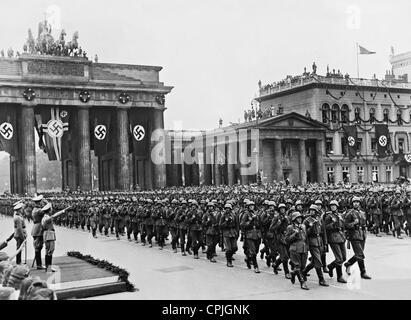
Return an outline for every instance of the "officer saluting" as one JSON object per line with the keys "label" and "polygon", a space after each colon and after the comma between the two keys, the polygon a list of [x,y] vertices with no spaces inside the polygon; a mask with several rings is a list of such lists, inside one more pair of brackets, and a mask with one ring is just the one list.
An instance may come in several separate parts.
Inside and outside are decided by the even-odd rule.
{"label": "officer saluting", "polygon": [[43,247],[43,231],[41,223],[44,213],[41,209],[47,204],[47,202],[42,195],[38,195],[32,199],[34,203],[34,206],[32,212],[32,218],[34,224],[31,233],[33,240],[35,252],[35,259],[37,267],[40,270],[45,269],[42,263],[41,255],[41,251]]}
{"label": "officer saluting", "polygon": [[60,215],[66,212],[71,207],[69,207],[58,212],[51,216],[52,207],[50,203],[47,203],[41,210],[44,214],[41,223],[44,231],[43,234],[43,238],[45,245],[46,252],[45,259],[46,266],[45,269],[46,273],[49,270],[55,273],[55,269],[52,268],[52,256],[54,252],[55,248],[55,244],[56,238],[55,232],[54,225],[53,221]]}
{"label": "officer saluting", "polygon": [[364,253],[364,249],[366,240],[366,217],[364,212],[360,208],[360,197],[353,197],[353,209],[349,210],[345,217],[345,226],[348,231],[348,238],[351,243],[354,252],[354,256],[347,261],[344,265],[346,269],[347,274],[350,275],[350,267],[356,262],[358,262],[361,274],[361,278],[366,279],[371,279],[371,277],[366,274],[364,259],[365,259]]}

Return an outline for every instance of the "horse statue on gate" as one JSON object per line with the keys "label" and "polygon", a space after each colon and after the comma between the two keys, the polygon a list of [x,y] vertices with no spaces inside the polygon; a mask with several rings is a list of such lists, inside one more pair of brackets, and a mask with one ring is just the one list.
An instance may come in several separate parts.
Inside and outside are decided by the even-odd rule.
{"label": "horse statue on gate", "polygon": [[79,34],[77,30],[73,35],[72,41],[68,42],[66,45],[66,46],[68,50],[68,54],[71,56],[75,56],[77,55],[77,51],[79,47],[79,43],[78,42]]}

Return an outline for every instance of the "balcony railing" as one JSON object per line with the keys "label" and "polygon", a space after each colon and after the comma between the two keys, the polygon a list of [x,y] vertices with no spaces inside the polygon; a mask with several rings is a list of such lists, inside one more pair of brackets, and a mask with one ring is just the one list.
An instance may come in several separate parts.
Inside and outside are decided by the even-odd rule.
{"label": "balcony railing", "polygon": [[402,89],[411,89],[411,83],[404,83],[393,81],[383,81],[375,79],[362,79],[352,78],[348,79],[336,77],[315,76],[315,78],[312,76],[301,76],[299,77],[289,78],[273,85],[266,85],[261,87],[260,92],[260,97],[262,97],[273,94],[281,92],[290,90],[294,88],[305,86],[312,83],[322,83],[334,85],[364,86],[379,87],[384,87]]}

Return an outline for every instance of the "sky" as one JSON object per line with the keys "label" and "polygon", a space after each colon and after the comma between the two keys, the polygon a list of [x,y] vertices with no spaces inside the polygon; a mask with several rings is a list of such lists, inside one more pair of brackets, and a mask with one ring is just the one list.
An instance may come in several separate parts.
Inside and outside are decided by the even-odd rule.
{"label": "sky", "polygon": [[360,77],[371,78],[374,73],[379,78],[384,77],[386,70],[390,69],[389,56],[392,45],[397,53],[411,50],[411,42],[408,33],[411,28],[411,0],[383,1],[379,0],[347,1],[314,0],[310,1],[286,0],[143,0],[89,1],[76,0],[64,1],[34,0],[26,1],[16,0],[0,2],[0,48],[20,50],[27,38],[27,31],[30,27],[36,37],[38,23],[48,11],[57,31],[61,26],[67,32],[69,41],[75,31],[79,31],[79,43],[92,56],[98,54],[99,62],[124,63],[163,66],[159,80],[175,88],[166,97],[165,127],[169,129],[210,129],[218,126],[218,120],[222,117],[224,125],[243,119],[243,113],[257,93],[259,79],[264,84],[280,80],[289,75],[301,74],[306,66],[309,71],[315,60],[318,74],[325,74],[327,65],[355,77],[357,70],[356,42],[378,54],[360,57]]}

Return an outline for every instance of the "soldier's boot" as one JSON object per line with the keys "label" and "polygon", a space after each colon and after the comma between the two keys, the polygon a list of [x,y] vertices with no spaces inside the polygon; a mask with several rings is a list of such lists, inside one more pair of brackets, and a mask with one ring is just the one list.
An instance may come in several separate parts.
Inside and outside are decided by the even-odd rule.
{"label": "soldier's boot", "polygon": [[45,260],[46,258],[46,270],[44,271],[48,272],[46,271],[56,272],[56,271],[52,266],[52,255],[46,255]]}
{"label": "soldier's boot", "polygon": [[316,271],[319,281],[319,285],[321,286],[328,287],[329,285],[325,280],[321,268],[316,268],[315,267]]}
{"label": "soldier's boot", "polygon": [[372,278],[368,275],[367,274],[365,268],[365,264],[364,260],[358,260],[358,264],[360,269],[361,274],[361,278],[369,280],[370,279]]}
{"label": "soldier's boot", "polygon": [[282,262],[280,258],[279,258],[272,264],[273,270],[273,271],[277,276],[279,270],[280,271],[281,271],[281,267],[280,269],[279,266]]}
{"label": "soldier's boot", "polygon": [[287,279],[291,279],[291,274],[290,274],[287,261],[282,261],[283,268],[284,270],[286,280]]}
{"label": "soldier's boot", "polygon": [[349,259],[345,264],[344,262],[344,265],[346,269],[346,273],[349,275],[351,275],[350,269],[352,265],[356,262],[357,262],[357,260],[355,256],[353,256],[353,257]]}
{"label": "soldier's boot", "polygon": [[301,272],[301,271],[297,270],[299,271],[296,271],[297,276],[299,280],[301,289],[305,290],[309,290],[309,289],[306,284],[306,281],[305,281],[303,276]]}
{"label": "soldier's boot", "polygon": [[255,256],[254,255],[253,260],[254,272],[256,273],[260,273],[260,272],[257,261],[257,257]]}
{"label": "soldier's boot", "polygon": [[323,267],[323,272],[325,273],[329,273],[329,271],[327,267],[326,258],[326,254],[322,254],[321,256],[321,260]]}
{"label": "soldier's boot", "polygon": [[291,274],[291,278],[290,279],[292,284],[295,284],[296,272],[297,271],[292,271]]}
{"label": "soldier's boot", "polygon": [[376,237],[382,237],[379,233],[379,228],[377,225],[375,228],[375,233]]}
{"label": "soldier's boot", "polygon": [[270,267],[271,265],[272,258],[271,254],[267,253],[266,256],[266,263],[267,267]]}
{"label": "soldier's boot", "polygon": [[401,236],[401,228],[398,228],[397,231],[397,238],[399,239],[403,239]]}
{"label": "soldier's boot", "polygon": [[231,250],[227,250],[226,253],[227,267],[233,267],[232,261],[232,257],[233,253]]}
{"label": "soldier's boot", "polygon": [[204,243],[201,247],[203,255],[205,252],[206,254],[206,250],[207,251],[205,246]]}
{"label": "soldier's boot", "polygon": [[46,268],[42,265],[41,252],[42,251],[35,251],[35,258],[37,269],[38,270],[43,270]]}
{"label": "soldier's boot", "polygon": [[194,253],[194,259],[199,259],[199,257],[197,253]]}
{"label": "soldier's boot", "polygon": [[306,282],[307,276],[309,276],[309,271],[313,269],[314,267],[314,263],[312,262],[310,262],[302,272],[301,272],[303,277],[305,280]]}
{"label": "soldier's boot", "polygon": [[260,252],[260,259],[264,259],[264,254],[266,253],[265,249],[267,249],[265,247],[261,249]]}
{"label": "soldier's boot", "polygon": [[329,273],[328,271],[328,273],[331,278],[333,277],[333,269],[336,268],[336,265],[334,261],[327,266],[328,268]]}
{"label": "soldier's boot", "polygon": [[337,278],[337,282],[342,283],[346,283],[348,282],[344,279],[342,271],[342,266],[336,266]]}
{"label": "soldier's boot", "polygon": [[246,258],[244,260],[246,263],[248,269],[251,269],[251,266],[250,259],[252,259],[246,256]]}
{"label": "soldier's boot", "polygon": [[295,268],[295,266],[293,262],[291,260],[290,262],[291,270],[294,270]]}

